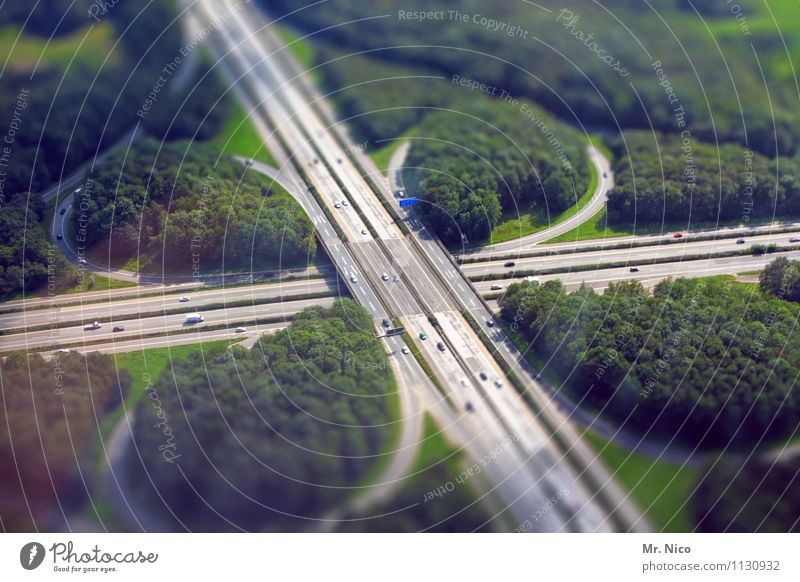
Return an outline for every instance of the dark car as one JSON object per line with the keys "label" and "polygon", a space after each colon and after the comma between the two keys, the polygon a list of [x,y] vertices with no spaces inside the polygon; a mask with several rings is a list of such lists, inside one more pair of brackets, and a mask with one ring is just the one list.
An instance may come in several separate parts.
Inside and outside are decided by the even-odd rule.
{"label": "dark car", "polygon": [[745,244],[745,239],[739,238],[741,239],[737,239],[736,244]]}
{"label": "dark car", "polygon": [[639,272],[640,269],[639,268],[634,266],[635,267],[630,267],[630,272]]}
{"label": "dark car", "polygon": [[61,209],[60,213],[61,215],[65,215],[67,210],[67,208],[65,207]]}
{"label": "dark car", "polygon": [[444,352],[446,348],[444,343],[440,341],[440,342],[437,343],[437,347],[440,351]]}
{"label": "dark car", "polygon": [[487,326],[490,327],[494,327],[495,323],[492,319],[490,319],[486,321]]}
{"label": "dark car", "polygon": [[504,266],[507,267],[513,267],[515,266],[515,262],[513,261],[507,261]]}
{"label": "dark car", "polygon": [[389,319],[384,318],[382,321],[382,323],[383,327],[388,328],[391,326],[391,323]]}
{"label": "dark car", "polygon": [[471,402],[467,402],[465,408],[466,411],[468,412],[472,412],[474,411],[474,407]]}
{"label": "dark car", "polygon": [[488,376],[486,372],[485,371],[481,371],[479,374],[480,379],[486,381],[488,378]]}
{"label": "dark car", "polygon": [[119,326],[115,326],[112,328],[112,332],[121,332],[125,330],[124,326],[118,325]]}
{"label": "dark car", "polygon": [[62,233],[58,233],[56,236],[57,240],[62,240],[63,238],[63,237]]}

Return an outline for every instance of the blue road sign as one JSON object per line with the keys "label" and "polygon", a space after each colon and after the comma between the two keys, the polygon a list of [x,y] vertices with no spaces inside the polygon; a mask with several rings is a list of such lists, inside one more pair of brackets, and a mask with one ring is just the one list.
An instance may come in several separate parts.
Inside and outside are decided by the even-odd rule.
{"label": "blue road sign", "polygon": [[417,203],[419,199],[415,198],[406,198],[408,199],[404,199],[400,200],[399,205],[401,207],[409,206]]}

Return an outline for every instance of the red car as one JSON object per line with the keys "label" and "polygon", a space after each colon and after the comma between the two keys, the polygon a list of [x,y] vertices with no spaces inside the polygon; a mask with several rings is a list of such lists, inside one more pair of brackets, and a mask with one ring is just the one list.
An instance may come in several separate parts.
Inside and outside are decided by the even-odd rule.
{"label": "red car", "polygon": [[673,234],[673,238],[682,238],[683,236],[683,234],[679,232],[677,232]]}

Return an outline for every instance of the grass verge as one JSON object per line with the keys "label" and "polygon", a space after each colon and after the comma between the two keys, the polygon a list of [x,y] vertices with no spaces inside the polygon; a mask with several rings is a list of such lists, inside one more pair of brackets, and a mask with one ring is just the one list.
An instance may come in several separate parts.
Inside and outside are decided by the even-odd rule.
{"label": "grass verge", "polygon": [[647,514],[656,529],[666,532],[687,532],[693,530],[694,522],[688,503],[684,503],[690,496],[701,472],[697,467],[656,460],[637,453],[632,453],[620,446],[596,434],[587,431],[584,435],[586,442],[590,444],[624,487],[629,491],[642,510]]}
{"label": "grass verge", "polygon": [[232,99],[229,115],[225,122],[219,135],[212,139],[212,143],[221,148],[223,155],[236,155],[256,160],[275,167],[278,165],[273,155],[267,148],[245,110],[238,101]]}
{"label": "grass verge", "polygon": [[540,209],[529,209],[512,216],[505,217],[503,221],[494,228],[491,235],[491,239],[488,244],[497,244],[520,238],[552,227],[570,218],[576,214],[589,203],[593,196],[598,184],[599,177],[595,166],[590,161],[590,168],[591,176],[589,185],[585,193],[573,205],[557,216],[549,220],[545,212]]}
{"label": "grass verge", "polygon": [[[41,59],[41,64],[54,66],[63,71],[70,67],[83,66],[95,71],[100,68],[109,53],[113,53],[114,39],[114,30],[110,23],[105,22],[98,24],[88,25],[67,35],[55,37],[49,42],[45,39],[23,33],[18,39],[20,28],[15,25],[7,25],[0,28],[0,53],[7,55],[11,66],[16,69],[33,69]],[[114,54],[105,66],[112,65],[118,60]]]}

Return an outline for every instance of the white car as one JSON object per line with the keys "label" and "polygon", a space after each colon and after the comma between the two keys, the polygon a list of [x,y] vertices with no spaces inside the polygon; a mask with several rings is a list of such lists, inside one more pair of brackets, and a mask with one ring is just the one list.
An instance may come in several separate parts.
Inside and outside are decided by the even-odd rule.
{"label": "white car", "polygon": [[239,326],[241,327],[237,327],[235,331],[237,332],[235,333],[242,333],[247,331],[245,327]]}
{"label": "white car", "polygon": [[381,275],[382,280],[384,281],[388,281],[389,279],[389,277],[387,273],[383,272]]}
{"label": "white car", "polygon": [[348,207],[348,203],[346,199],[342,199],[341,204],[346,207],[347,205]]}
{"label": "white car", "polygon": [[393,277],[393,281],[396,282],[400,281],[399,280],[399,276],[395,274]]}
{"label": "white car", "polygon": [[341,206],[340,202],[336,202],[334,205],[336,209],[342,208],[341,207]]}
{"label": "white car", "polygon": [[183,296],[179,298],[179,302],[189,302],[190,300],[190,298],[186,296]]}
{"label": "white car", "polygon": [[492,291],[498,290],[502,290],[503,288],[503,286],[499,284],[492,284],[490,288],[490,290],[494,290]]}
{"label": "white car", "polygon": [[800,237],[793,237],[789,239],[790,244],[791,243],[800,243]]}
{"label": "white car", "polygon": [[356,275],[352,275],[350,278],[351,282],[354,283],[358,283],[358,279]]}
{"label": "white car", "polygon": [[55,350],[55,353],[70,353],[70,349],[66,348],[60,348]]}
{"label": "white car", "polygon": [[362,229],[361,232],[362,235],[367,235],[367,231],[366,229]]}
{"label": "white car", "polygon": [[403,346],[401,351],[402,351],[403,354],[408,355],[410,352],[409,348],[407,346]]}
{"label": "white car", "polygon": [[77,260],[78,264],[86,265],[87,264],[87,260],[83,258],[78,258]]}
{"label": "white car", "polygon": [[501,388],[503,385],[502,381],[498,379],[496,379],[494,383],[494,384],[497,388]]}
{"label": "white car", "polygon": [[398,193],[398,197],[400,198],[404,198],[405,196],[405,192],[403,190],[399,190]]}

